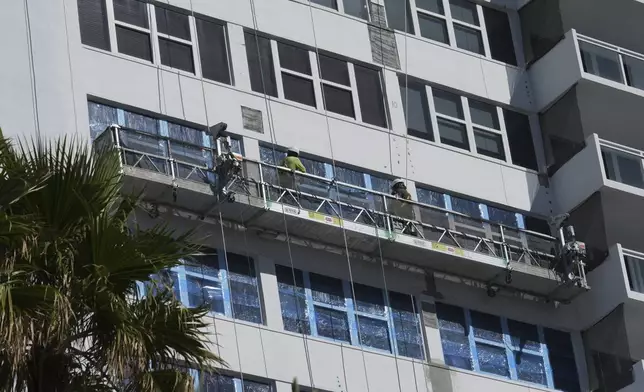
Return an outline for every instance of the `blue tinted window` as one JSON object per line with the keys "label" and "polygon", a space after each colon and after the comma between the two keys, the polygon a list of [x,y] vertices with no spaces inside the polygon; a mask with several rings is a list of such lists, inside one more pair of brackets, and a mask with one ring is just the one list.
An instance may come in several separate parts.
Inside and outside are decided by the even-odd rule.
{"label": "blue tinted window", "polygon": [[195,391],[208,392],[271,392],[275,390],[271,384],[247,379],[246,377],[242,378],[230,376],[215,372],[210,373],[193,371],[196,375],[195,380]]}
{"label": "blue tinted window", "polygon": [[193,255],[182,260],[182,264],[172,269],[173,291],[185,306],[192,307],[207,305],[212,312],[247,321],[258,323],[262,323],[261,306],[259,295],[258,282],[253,259],[228,252],[225,257],[214,252],[208,254]]}
{"label": "blue tinted window", "polygon": [[417,188],[417,192],[418,200],[421,203],[439,207],[441,208],[445,208],[445,202],[444,197],[442,193],[431,190],[421,188]]}
{"label": "blue tinted window", "polygon": [[392,292],[387,297],[382,289],[356,283],[352,284],[341,280],[277,265],[276,270],[284,328],[289,331],[308,334],[345,342],[373,349],[396,353],[400,355],[424,360],[424,348],[419,315],[414,305],[413,296]]}
{"label": "blue tinted window", "polygon": [[117,109],[110,106],[92,102],[88,102],[88,112],[90,131],[91,138],[93,139],[106,129],[109,125],[118,124]]}
{"label": "blue tinted window", "polygon": [[445,360],[448,365],[497,375],[544,386],[568,392],[579,392],[579,386],[570,334],[521,322],[444,304],[437,304],[436,308],[439,322],[439,327]]}

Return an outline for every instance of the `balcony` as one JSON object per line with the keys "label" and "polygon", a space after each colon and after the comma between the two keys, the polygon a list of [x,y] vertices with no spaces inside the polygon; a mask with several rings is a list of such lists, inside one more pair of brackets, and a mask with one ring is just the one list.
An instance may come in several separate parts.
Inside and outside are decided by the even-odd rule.
{"label": "balcony", "polygon": [[499,224],[425,204],[397,199],[385,194],[329,179],[307,174],[294,174],[279,167],[245,159],[241,176],[231,188],[235,194],[235,203],[217,203],[211,185],[218,180],[212,168],[215,152],[210,149],[124,128],[110,127],[95,140],[95,146],[113,145],[119,152],[124,174],[124,192],[143,192],[144,199],[155,204],[190,212],[203,216],[220,214],[223,220],[256,231],[265,238],[285,241],[285,226],[290,237],[333,247],[343,254],[346,245],[352,255],[379,261],[380,251],[384,259],[413,265],[564,302],[569,301],[588,288],[584,281],[579,285],[561,278],[554,253],[556,238],[546,235]]}
{"label": "balcony", "polygon": [[633,126],[638,127],[640,115],[640,109],[644,103],[644,55],[634,52],[578,34],[575,30],[570,30],[559,43],[530,68],[530,72],[535,98],[536,109],[546,115],[549,108],[562,97],[573,95],[575,104],[567,110],[571,113],[578,113],[577,125],[580,133],[584,133],[584,137],[594,133],[617,142],[644,149],[644,138],[636,135],[632,131]]}

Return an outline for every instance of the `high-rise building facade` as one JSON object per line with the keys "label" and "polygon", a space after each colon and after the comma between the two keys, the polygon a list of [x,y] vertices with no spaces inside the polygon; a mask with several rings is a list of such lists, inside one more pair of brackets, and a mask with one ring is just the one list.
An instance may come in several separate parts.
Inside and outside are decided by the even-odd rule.
{"label": "high-rise building facade", "polygon": [[[644,192],[644,136],[639,136],[644,94],[644,1],[628,0],[5,0],[0,7],[0,125],[6,135],[51,138],[66,134],[118,149],[123,168],[125,193],[143,191],[146,209],[135,216],[140,226],[166,222],[179,231],[191,229],[204,250],[170,272],[175,294],[187,307],[210,303],[212,349],[230,364],[219,375],[195,374],[212,391],[288,391],[295,376],[305,391],[383,392],[560,391],[644,391],[644,246],[641,241]],[[242,159],[239,172],[222,170],[225,142],[210,131],[225,122],[232,152]],[[298,147],[306,173],[279,169],[288,148]],[[412,200],[391,195],[391,186],[401,178]],[[585,257],[571,257],[579,248],[564,245],[585,243]],[[570,224],[575,228],[575,239],[564,228]]]}

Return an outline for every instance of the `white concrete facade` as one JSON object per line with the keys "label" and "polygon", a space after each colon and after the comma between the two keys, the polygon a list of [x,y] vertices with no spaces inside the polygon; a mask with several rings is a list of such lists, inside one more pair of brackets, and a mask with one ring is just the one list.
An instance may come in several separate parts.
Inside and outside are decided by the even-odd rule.
{"label": "white concrete facade", "polygon": [[[414,32],[387,29],[399,67],[377,60],[373,33],[378,25],[375,7],[392,7],[394,0],[170,0],[145,2],[151,23],[157,19],[154,9],[169,9],[189,16],[194,73],[163,65],[159,40],[165,37],[154,22],[141,30],[150,36],[151,62],[118,51],[114,3],[128,4],[133,0],[5,0],[0,13],[0,126],[6,136],[50,138],[71,135],[90,141],[88,101],[118,108],[120,126],[125,112],[145,114],[166,127],[174,123],[201,129],[222,121],[241,143],[244,156],[251,161],[263,161],[262,149],[297,145],[305,158],[324,163],[327,171],[347,168],[374,178],[405,180],[415,205],[415,220],[428,210],[451,226],[446,230],[433,220],[417,227],[418,232],[442,231],[440,238],[428,237],[426,242],[373,221],[375,235],[364,232],[349,238],[347,221],[312,211],[308,221],[284,218],[284,231],[252,227],[249,216],[220,225],[216,214],[197,226],[202,245],[252,258],[252,276],[261,315],[259,323],[233,317],[235,305],[227,257],[219,270],[224,310],[212,313],[213,349],[229,363],[226,375],[270,385],[273,391],[288,391],[294,376],[304,386],[326,391],[446,392],[487,391],[528,392],[556,390],[593,392],[597,387],[585,333],[617,309],[623,308],[630,359],[637,362],[629,392],[642,382],[643,343],[636,329],[644,294],[629,286],[639,267],[628,267],[623,254],[638,254],[639,221],[630,212],[616,211],[624,203],[640,210],[639,198],[644,197],[643,153],[622,143],[641,140],[632,131],[621,129],[616,140],[610,138],[610,111],[592,110],[622,98],[628,102],[627,118],[634,123],[643,90],[633,84],[633,75],[621,69],[622,81],[612,81],[585,70],[579,43],[600,41],[577,33],[574,20],[566,23],[567,34],[542,57],[526,67],[519,10],[531,2],[524,0],[409,0],[409,24]],[[534,256],[534,242],[544,241],[554,246],[554,238],[533,233],[531,222],[574,211],[598,193],[602,196],[600,236],[605,243],[606,261],[588,274],[589,291],[569,287],[556,267],[535,259],[529,267],[542,272],[531,274],[515,266]],[[575,87],[584,147],[574,154],[550,177],[541,123],[548,110]],[[195,17],[222,23],[231,83],[216,82],[203,77]],[[351,93],[354,117],[333,113],[325,108],[320,53],[349,63],[349,89]],[[274,97],[254,90],[244,34],[254,31],[269,39],[277,90]],[[291,332],[285,324],[286,285],[276,270],[282,266],[301,270],[309,333]],[[359,65],[379,72],[386,127],[363,122],[355,69]],[[110,51],[81,43],[79,2],[104,4]],[[406,103],[398,79],[420,84],[429,136],[421,137],[408,131]],[[631,183],[625,169],[608,172],[602,155],[605,148],[616,149],[640,163],[642,186]],[[327,306],[315,297],[311,276],[315,274],[343,282],[342,305]],[[308,76],[280,66],[279,42],[305,49],[311,70]],[[313,106],[286,98],[283,74],[312,80]],[[379,289],[383,297],[384,316],[361,311],[354,283]],[[515,54],[517,66],[499,60],[491,35],[500,14],[512,35],[504,44]],[[347,340],[322,337],[324,310],[346,322]],[[498,263],[496,277],[476,279],[479,266],[465,256],[479,252]],[[170,205],[159,217],[180,230],[197,225]],[[390,214],[372,206],[380,195],[374,184],[357,184],[375,216]],[[411,297],[411,308],[397,321],[390,291]],[[241,107],[261,111],[261,132],[249,129]],[[524,116],[528,128],[520,140],[511,134],[511,113]],[[446,143],[445,123],[463,132],[467,147]],[[360,320],[386,332],[379,342],[363,339]],[[329,229],[310,222],[321,217],[341,231],[345,241],[334,244]],[[369,8],[370,21],[349,14],[349,8],[357,3]],[[264,196],[264,210],[277,206],[286,217],[287,203]],[[179,187],[178,195],[198,207],[196,191]],[[447,101],[439,101],[441,92],[456,99],[454,114],[443,112]],[[602,41],[600,46],[640,60],[640,55]],[[538,279],[557,285],[548,295],[528,288],[539,287]],[[525,166],[525,158],[516,145],[530,145],[534,163]],[[173,170],[171,179],[161,180],[164,198],[177,183]],[[189,293],[189,273],[183,272],[182,295]],[[425,195],[431,190],[441,201],[431,205]],[[405,339],[419,339],[419,355],[410,354],[415,346]],[[555,332],[565,334],[565,343],[555,344]],[[471,202],[473,210],[459,207],[460,199]],[[445,43],[425,37],[444,33]],[[416,326],[407,338],[395,333]],[[443,240],[463,232],[454,245]],[[620,7],[630,9],[627,0],[620,0]],[[509,254],[523,251],[525,260]],[[497,156],[484,151],[497,148]],[[334,4],[338,10],[320,4]]]}

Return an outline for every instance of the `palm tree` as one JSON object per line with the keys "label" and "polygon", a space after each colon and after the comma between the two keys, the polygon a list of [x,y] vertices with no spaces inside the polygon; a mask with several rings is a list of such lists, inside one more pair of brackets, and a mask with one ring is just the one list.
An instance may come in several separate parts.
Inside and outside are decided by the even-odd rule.
{"label": "palm tree", "polygon": [[141,282],[178,264],[178,260],[197,250],[188,243],[189,234],[180,235],[161,225],[145,230],[132,223],[131,218],[137,207],[137,200],[120,195],[121,177],[118,158],[114,150],[94,152],[85,144],[64,139],[51,143],[34,142],[13,146],[0,131],[0,390],[38,392],[89,391],[192,391],[192,380],[182,363],[204,371],[225,363],[208,349],[210,340],[204,332],[206,308],[185,309],[172,295],[168,287],[151,284],[140,294]]}

